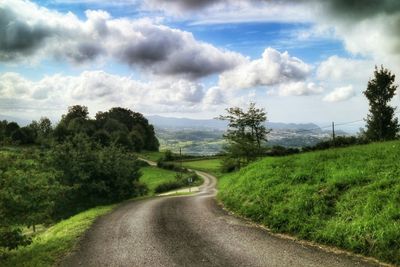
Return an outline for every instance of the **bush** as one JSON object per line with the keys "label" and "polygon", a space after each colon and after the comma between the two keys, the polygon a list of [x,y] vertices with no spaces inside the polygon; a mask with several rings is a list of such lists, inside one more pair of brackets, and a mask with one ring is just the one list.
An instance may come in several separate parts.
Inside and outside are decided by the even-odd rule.
{"label": "bush", "polygon": [[[166,192],[183,187],[185,187],[191,185],[198,185],[200,178],[196,173],[190,171],[189,175],[182,175],[178,173],[176,176],[176,181],[172,181],[163,183],[159,185],[154,189],[155,193],[161,193]],[[189,178],[191,178],[192,182],[193,183],[189,183]]]}
{"label": "bush", "polygon": [[229,173],[238,170],[240,167],[240,162],[238,162],[238,160],[228,157],[227,157],[223,159],[221,163],[221,172],[225,173]]}
{"label": "bush", "polygon": [[60,183],[67,188],[66,192],[58,201],[56,207],[56,218],[62,218],[71,215],[91,207],[108,204],[120,201],[143,194],[144,188],[139,184],[138,180],[140,175],[139,168],[136,159],[116,146],[100,147],[97,143],[93,142],[85,135],[77,135],[68,141],[57,146],[52,150],[49,165],[58,170],[60,174],[59,179]]}
{"label": "bush", "polygon": [[187,173],[188,171],[188,169],[183,167],[181,167],[173,163],[163,162],[165,161],[159,160],[157,163],[157,167],[178,172],[182,172]]}
{"label": "bush", "polygon": [[177,181],[173,181],[169,182],[163,183],[157,186],[154,191],[158,194],[161,193],[166,192],[182,187],[181,183]]}
{"label": "bush", "polygon": [[31,238],[27,237],[22,234],[22,230],[19,228],[2,227],[1,229],[0,227],[0,247],[2,247],[6,248],[10,250],[18,248],[20,246],[25,246],[29,245],[32,241],[31,242]]}

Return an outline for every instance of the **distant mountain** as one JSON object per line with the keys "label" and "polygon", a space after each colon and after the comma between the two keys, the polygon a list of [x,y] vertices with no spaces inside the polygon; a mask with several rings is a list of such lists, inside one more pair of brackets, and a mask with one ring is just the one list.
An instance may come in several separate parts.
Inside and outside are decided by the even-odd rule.
{"label": "distant mountain", "polygon": [[[195,119],[183,118],[165,117],[156,115],[154,116],[146,116],[150,123],[159,128],[172,129],[208,129],[225,130],[228,122],[214,119]],[[318,125],[312,123],[300,124],[291,123],[271,122],[267,122],[267,127],[271,129],[299,130],[312,130],[319,131],[321,130]]]}

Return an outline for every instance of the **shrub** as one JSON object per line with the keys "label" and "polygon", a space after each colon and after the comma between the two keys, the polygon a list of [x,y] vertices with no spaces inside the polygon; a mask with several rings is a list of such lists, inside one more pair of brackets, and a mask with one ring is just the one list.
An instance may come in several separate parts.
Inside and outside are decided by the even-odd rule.
{"label": "shrub", "polygon": [[55,147],[52,151],[49,164],[54,168],[60,172],[59,180],[61,184],[67,188],[66,192],[58,201],[56,207],[56,218],[65,217],[94,206],[112,203],[143,194],[143,188],[138,181],[140,175],[139,168],[135,158],[125,152],[116,146],[102,147],[91,141],[86,135],[77,135],[68,141]]}
{"label": "shrub", "polygon": [[229,173],[238,170],[240,167],[240,162],[238,162],[238,160],[228,157],[227,157],[223,159],[221,165],[221,172],[225,173]]}
{"label": "shrub", "polygon": [[26,246],[30,244],[31,242],[31,238],[25,236],[20,228],[2,227],[0,229],[0,247],[3,247],[11,250],[14,249],[18,248],[20,246]]}
{"label": "shrub", "polygon": [[[163,183],[159,185],[154,189],[155,193],[161,193],[169,191],[183,187],[191,185],[197,185],[200,180],[199,176],[195,173],[191,172],[187,175],[181,175],[179,172],[176,176],[176,180]],[[193,182],[189,184],[189,179],[190,177],[192,181]]]}

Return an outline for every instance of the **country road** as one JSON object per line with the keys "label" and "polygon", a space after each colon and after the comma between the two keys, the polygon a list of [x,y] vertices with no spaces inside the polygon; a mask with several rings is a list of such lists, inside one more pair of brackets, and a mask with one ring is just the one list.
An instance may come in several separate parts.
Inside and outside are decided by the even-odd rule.
{"label": "country road", "polygon": [[126,202],[109,214],[98,219],[82,239],[77,250],[62,262],[61,266],[342,266],[378,266],[374,263],[364,261],[359,258],[324,251],[315,247],[301,244],[289,239],[283,239],[270,234],[266,230],[255,226],[243,220],[230,215],[216,204],[215,198],[216,190],[216,178],[204,172],[197,172],[203,177],[205,181],[197,195],[157,197],[143,200]]}

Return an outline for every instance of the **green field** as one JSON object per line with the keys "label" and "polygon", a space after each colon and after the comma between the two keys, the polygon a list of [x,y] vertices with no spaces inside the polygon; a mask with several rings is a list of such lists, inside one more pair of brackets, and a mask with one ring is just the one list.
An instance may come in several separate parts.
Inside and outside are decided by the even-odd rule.
{"label": "green field", "polygon": [[22,247],[17,250],[1,253],[3,254],[0,258],[0,266],[9,267],[21,266],[25,267],[36,266],[44,267],[49,266],[53,266],[75,246],[78,241],[80,236],[89,228],[96,218],[107,213],[113,209],[114,205],[109,206],[97,207],[78,214],[66,220],[60,222],[49,228],[43,232],[35,236],[32,243],[28,246]]}
{"label": "green field", "polygon": [[182,165],[187,168],[192,169],[209,172],[217,176],[220,172],[221,159],[219,158],[215,158],[213,159],[206,159],[196,160],[184,161],[183,160]]}
{"label": "green field", "polygon": [[336,246],[396,264],[400,264],[400,142],[396,141],[309,153],[278,158],[267,158],[254,163],[234,174],[223,176],[220,181],[218,197],[226,207],[242,215],[267,226],[273,231],[293,234],[301,238]]}
{"label": "green field", "polygon": [[150,167],[145,167],[141,169],[142,175],[139,180],[144,183],[148,186],[150,194],[154,194],[154,189],[159,185],[163,183],[174,181],[175,181],[175,177],[177,173],[173,171],[161,169],[156,167],[152,167],[148,166]]}
{"label": "green field", "polygon": [[137,156],[140,157],[156,162],[161,158],[164,156],[164,152],[152,151],[143,151],[139,153],[138,152]]}

